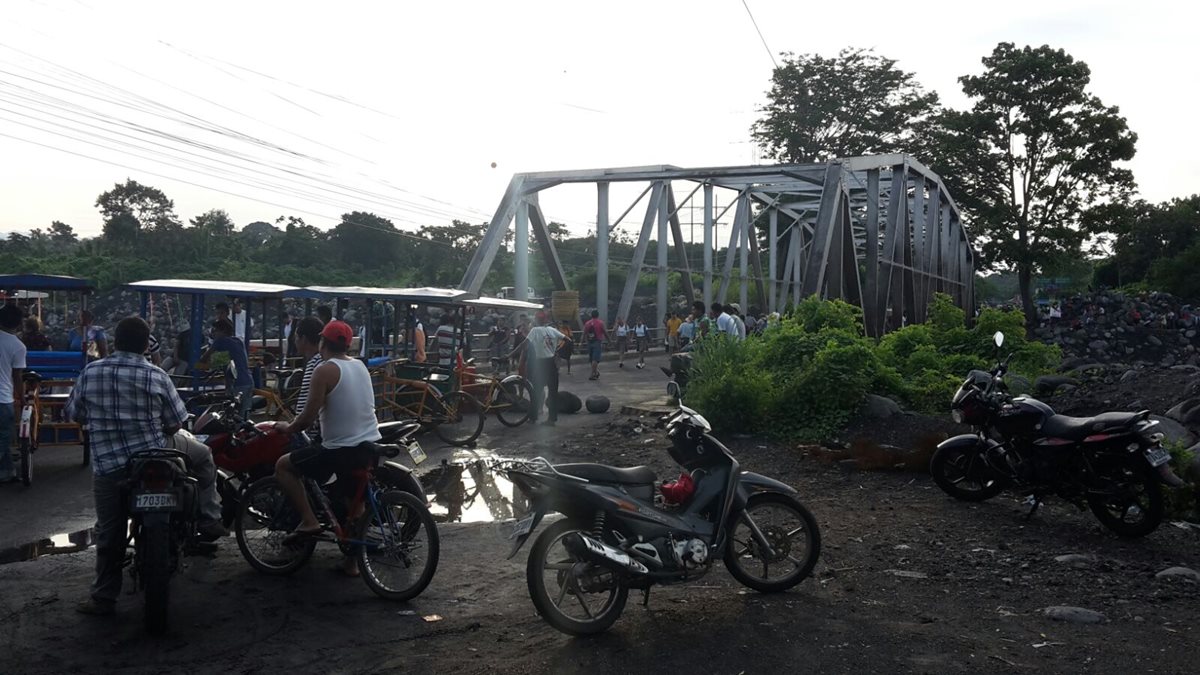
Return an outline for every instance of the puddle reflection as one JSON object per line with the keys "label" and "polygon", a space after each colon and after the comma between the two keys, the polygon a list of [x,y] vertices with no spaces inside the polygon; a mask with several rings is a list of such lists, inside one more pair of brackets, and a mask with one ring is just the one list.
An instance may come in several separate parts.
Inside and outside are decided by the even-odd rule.
{"label": "puddle reflection", "polygon": [[518,490],[514,496],[514,486],[505,477],[492,469],[491,465],[494,455],[467,452],[458,454],[451,460],[443,460],[441,464],[418,474],[428,496],[431,512],[436,522],[489,523],[509,521],[524,516],[529,507],[523,495]]}
{"label": "puddle reflection", "polygon": [[56,534],[38,541],[0,550],[0,564],[32,560],[43,556],[83,551],[95,543],[93,529],[90,528],[74,532]]}

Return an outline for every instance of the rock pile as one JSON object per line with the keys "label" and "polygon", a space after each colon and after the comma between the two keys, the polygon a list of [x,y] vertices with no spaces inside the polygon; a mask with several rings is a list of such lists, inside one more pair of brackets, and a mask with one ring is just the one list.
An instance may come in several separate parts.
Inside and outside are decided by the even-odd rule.
{"label": "rock pile", "polygon": [[1168,367],[1179,364],[1200,365],[1200,355],[1197,351],[1197,338],[1200,333],[1197,316],[1191,306],[1166,293],[1146,293],[1134,296],[1112,291],[1075,296],[1061,302],[1061,318],[1045,318],[1034,333],[1042,341],[1060,346],[1069,369],[1089,363],[1120,361],[1137,365],[1153,364]]}

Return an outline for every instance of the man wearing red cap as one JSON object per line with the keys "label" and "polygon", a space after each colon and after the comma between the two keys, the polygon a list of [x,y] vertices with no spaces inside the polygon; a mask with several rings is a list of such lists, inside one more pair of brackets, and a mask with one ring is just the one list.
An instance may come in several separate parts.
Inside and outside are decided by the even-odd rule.
{"label": "man wearing red cap", "polygon": [[528,370],[533,391],[531,422],[535,424],[545,402],[548,409],[546,425],[553,426],[557,422],[558,370],[556,356],[557,346],[566,336],[548,323],[548,317],[544,311],[539,311],[536,316],[537,326],[530,330],[526,340]]}
{"label": "man wearing red cap", "polygon": [[[311,381],[308,402],[298,417],[290,423],[276,423],[276,429],[285,433],[299,433],[319,417],[322,438],[321,442],[285,455],[277,462],[275,475],[301,516],[301,522],[292,536],[297,539],[321,532],[321,526],[310,506],[301,476],[306,476],[323,483],[331,474],[349,472],[365,464],[371,457],[370,450],[362,444],[380,440],[374,409],[375,398],[369,372],[362,362],[347,355],[353,336],[351,328],[344,322],[334,320],[325,325],[321,332],[321,354],[323,361],[315,370]],[[357,574],[351,558],[343,568],[347,574]]]}

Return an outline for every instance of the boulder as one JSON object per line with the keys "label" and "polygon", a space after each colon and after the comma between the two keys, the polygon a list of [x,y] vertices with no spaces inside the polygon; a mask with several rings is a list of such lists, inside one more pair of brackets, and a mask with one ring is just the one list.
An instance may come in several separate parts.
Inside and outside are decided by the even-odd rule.
{"label": "boulder", "polygon": [[868,394],[863,409],[864,414],[870,417],[880,419],[885,419],[901,413],[901,408],[897,402],[887,397],[872,394]]}
{"label": "boulder", "polygon": [[1052,620],[1074,623],[1089,624],[1101,623],[1106,621],[1106,617],[1102,614],[1098,612],[1084,608],[1067,606],[1052,606],[1041,609],[1040,612]]}
{"label": "boulder", "polygon": [[587,410],[591,413],[603,413],[608,411],[610,407],[610,402],[607,397],[600,395],[592,395],[587,398],[585,404]]}
{"label": "boulder", "polygon": [[1164,416],[1184,424],[1188,423],[1191,416],[1197,412],[1200,412],[1200,398],[1188,398],[1174,406],[1164,414]]}
{"label": "boulder", "polygon": [[1200,582],[1200,572],[1190,568],[1175,566],[1159,572],[1155,575],[1156,579],[1160,579],[1176,577],[1188,579],[1193,581]]}
{"label": "boulder", "polygon": [[1063,385],[1069,385],[1078,386],[1079,382],[1073,378],[1063,375],[1044,375],[1036,378],[1034,385],[1035,390],[1040,394],[1051,394]]}
{"label": "boulder", "polygon": [[1124,372],[1121,376],[1119,381],[1122,383],[1126,383],[1131,381],[1137,378],[1139,372],[1134,369],[1129,369]]}
{"label": "boulder", "polygon": [[1147,337],[1146,342],[1156,347],[1164,346],[1162,342],[1157,336],[1151,335]]}
{"label": "boulder", "polygon": [[1192,446],[1195,441],[1195,436],[1185,427],[1180,423],[1166,417],[1151,414],[1150,419],[1154,420],[1159,422],[1158,431],[1164,434],[1164,440],[1168,442],[1172,442],[1181,444],[1185,446]]}
{"label": "boulder", "polygon": [[573,414],[579,412],[583,406],[582,400],[576,395],[568,391],[560,390],[558,393],[558,413]]}
{"label": "boulder", "polygon": [[1094,352],[1103,352],[1107,351],[1109,346],[1107,342],[1103,340],[1097,339],[1088,343],[1089,349]]}
{"label": "boulder", "polygon": [[1005,382],[1010,393],[1015,396],[1029,393],[1034,389],[1028,378],[1023,376],[1014,374],[1005,375]]}

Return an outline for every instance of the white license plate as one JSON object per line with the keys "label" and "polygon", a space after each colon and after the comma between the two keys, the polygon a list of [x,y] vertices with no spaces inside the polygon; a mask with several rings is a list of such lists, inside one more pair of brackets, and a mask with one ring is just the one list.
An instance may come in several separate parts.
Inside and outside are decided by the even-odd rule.
{"label": "white license plate", "polygon": [[147,510],[149,511],[179,508],[179,500],[178,495],[171,493],[142,493],[134,495],[134,503],[133,508],[136,511]]}
{"label": "white license plate", "polygon": [[1152,466],[1157,467],[1165,464],[1170,461],[1170,454],[1167,449],[1160,447],[1149,449],[1146,456],[1147,460]]}
{"label": "white license plate", "polygon": [[535,518],[535,514],[531,514],[515,524],[513,532],[508,539],[515,539],[528,534],[532,528],[533,522]]}
{"label": "white license plate", "polygon": [[427,459],[427,455],[417,441],[411,441],[408,446],[408,451],[414,463],[418,465]]}

